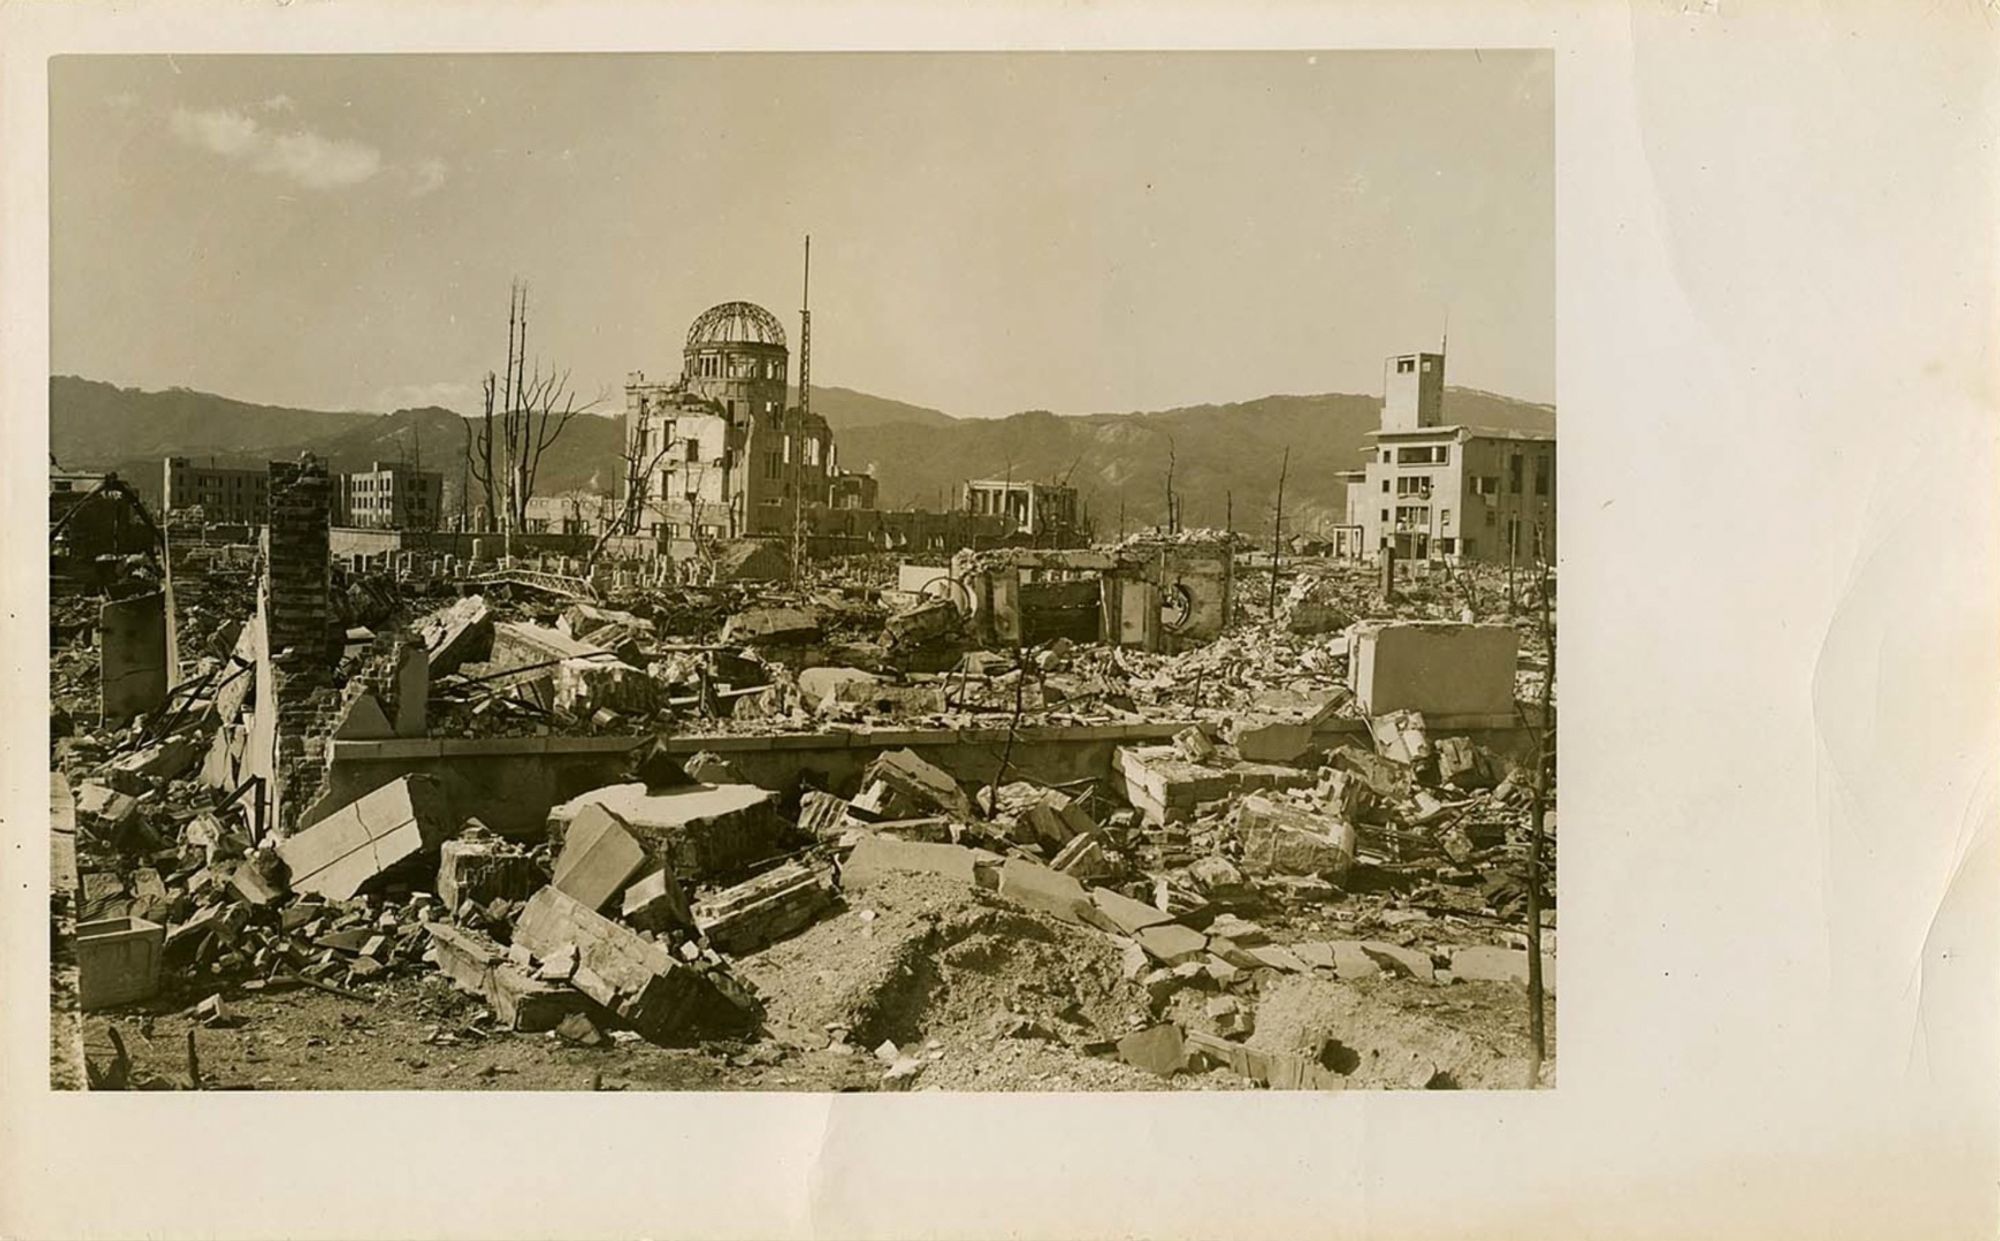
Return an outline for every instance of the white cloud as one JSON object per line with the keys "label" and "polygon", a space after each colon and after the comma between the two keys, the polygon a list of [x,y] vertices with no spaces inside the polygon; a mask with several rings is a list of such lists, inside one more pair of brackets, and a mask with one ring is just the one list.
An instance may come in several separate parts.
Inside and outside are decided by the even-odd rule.
{"label": "white cloud", "polygon": [[193,110],[176,107],[169,121],[172,132],[184,141],[229,159],[241,161],[260,171],[286,177],[307,188],[325,189],[362,182],[374,177],[382,168],[382,155],[376,148],[356,141],[329,138],[307,129],[275,134],[243,112],[228,108]]}
{"label": "white cloud", "polygon": [[267,141],[255,120],[229,109],[212,109],[196,111],[176,107],[171,119],[172,132],[185,141],[224,156],[232,158],[250,153],[261,141]]}
{"label": "white cloud", "polygon": [[448,167],[442,159],[428,158],[417,163],[411,170],[413,184],[411,192],[413,197],[421,197],[432,193],[443,185],[448,175]]}
{"label": "white cloud", "polygon": [[326,138],[310,131],[303,130],[274,137],[259,158],[258,166],[264,171],[281,173],[309,188],[321,189],[357,183],[370,179],[381,169],[381,152],[362,143]]}
{"label": "white cloud", "polygon": [[295,110],[295,102],[288,94],[278,93],[266,98],[260,105],[265,111],[288,112]]}

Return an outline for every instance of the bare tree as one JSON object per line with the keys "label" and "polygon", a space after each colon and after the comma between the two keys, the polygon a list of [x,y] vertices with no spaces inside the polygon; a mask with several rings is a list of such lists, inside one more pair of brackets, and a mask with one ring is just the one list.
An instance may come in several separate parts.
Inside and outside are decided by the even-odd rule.
{"label": "bare tree", "polygon": [[1166,532],[1171,535],[1177,528],[1176,511],[1176,499],[1174,485],[1176,458],[1175,444],[1172,435],[1167,434],[1168,461],[1165,480],[1166,500]]}
{"label": "bare tree", "polygon": [[530,368],[528,353],[528,299],[526,286],[518,281],[511,285],[507,348],[503,369],[497,376],[490,371],[482,382],[483,410],[477,435],[468,424],[467,453],[471,471],[480,482],[487,498],[489,527],[497,513],[501,530],[510,534],[525,530],[528,504],[533,495],[542,458],[575,416],[596,407],[598,399],[580,403],[570,384],[570,371],[545,366],[538,357]]}
{"label": "bare tree", "polygon": [[607,522],[591,549],[586,564],[594,566],[611,537],[619,533],[636,534],[650,497],[651,484],[673,446],[673,441],[662,434],[659,448],[647,458],[645,426],[642,422],[639,434],[633,437],[622,456],[626,469],[626,492],[623,504],[611,520]]}

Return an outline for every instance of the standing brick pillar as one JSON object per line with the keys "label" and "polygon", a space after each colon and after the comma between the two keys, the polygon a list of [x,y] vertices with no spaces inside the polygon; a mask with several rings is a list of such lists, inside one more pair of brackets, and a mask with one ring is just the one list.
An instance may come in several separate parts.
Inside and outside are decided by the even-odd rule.
{"label": "standing brick pillar", "polygon": [[259,707],[271,712],[275,726],[266,819],[279,838],[290,834],[324,782],[325,742],[338,715],[339,696],[332,683],[339,651],[330,631],[333,615],[329,534],[331,485],[325,466],[307,454],[296,463],[272,462],[269,468],[268,524],[265,535],[265,575],[261,591],[271,672],[272,701]]}
{"label": "standing brick pillar", "polygon": [[[328,677],[337,654],[331,647],[329,632],[332,617],[329,537],[331,485],[325,466],[307,454],[297,462],[272,462],[269,468],[269,504],[266,540],[266,579],[269,647],[293,675],[311,677],[313,669]],[[290,658],[280,655],[289,647]]]}

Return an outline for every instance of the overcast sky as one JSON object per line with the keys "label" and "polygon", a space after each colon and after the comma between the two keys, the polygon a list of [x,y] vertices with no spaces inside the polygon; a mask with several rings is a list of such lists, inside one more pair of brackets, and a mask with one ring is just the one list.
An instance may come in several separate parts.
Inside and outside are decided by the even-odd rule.
{"label": "overcast sky", "polygon": [[1281,393],[1378,392],[1384,355],[1435,344],[1450,315],[1449,383],[1554,401],[1552,58],[1536,52],[1440,53],[65,57],[51,64],[53,370],[150,388],[181,385],[279,405],[380,410],[427,402],[471,411],[481,374],[500,365],[509,279],[530,284],[533,348],[615,402],[628,371],[674,375],[687,323],[711,303],[751,299],[780,315],[796,349],[802,235],[813,233],[814,380],[981,417],[1040,407],[1066,413],[1152,409]]}

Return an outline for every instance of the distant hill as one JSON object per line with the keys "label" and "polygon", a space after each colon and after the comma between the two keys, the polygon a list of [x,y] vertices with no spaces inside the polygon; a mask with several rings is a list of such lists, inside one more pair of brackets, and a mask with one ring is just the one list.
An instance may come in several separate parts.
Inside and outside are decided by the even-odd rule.
{"label": "distant hill", "polygon": [[182,388],[149,392],[71,376],[55,376],[50,380],[51,450],[64,465],[106,464],[113,460],[151,457],[261,454],[277,447],[336,433],[374,422],[379,415],[361,412],[325,412],[253,404]]}
{"label": "distant hill", "polygon": [[[966,479],[1004,477],[1073,483],[1103,535],[1117,533],[1122,505],[1128,530],[1163,522],[1169,455],[1186,525],[1270,530],[1281,458],[1291,450],[1284,495],[1287,531],[1309,531],[1344,517],[1344,488],[1334,474],[1359,466],[1366,433],[1378,426],[1380,398],[1357,395],[1270,396],[1246,402],[1157,411],[1060,416],[1039,410],[1000,419],[958,419],[936,410],[842,388],[814,386],[814,406],[835,429],[839,462],[850,471],[875,467],[885,508],[952,505]],[[446,511],[458,505],[467,419],[435,406],[383,414],[315,411],[256,405],[186,390],[151,393],[61,375],[51,380],[51,446],[64,466],[116,469],[156,502],[164,455],[187,455],[227,464],[258,465],[311,450],[337,470],[361,470],[374,461],[409,461],[444,474]],[[578,416],[542,461],[536,491],[611,490],[620,472],[621,419],[596,414]],[[1445,390],[1446,422],[1547,431],[1555,427],[1555,408],[1461,387]]]}
{"label": "distant hill", "polygon": [[[813,411],[826,418],[836,435],[861,428],[888,425],[913,425],[934,427],[952,425],[959,420],[941,411],[839,387],[813,385]],[[789,399],[796,404],[797,388],[790,388]]]}

